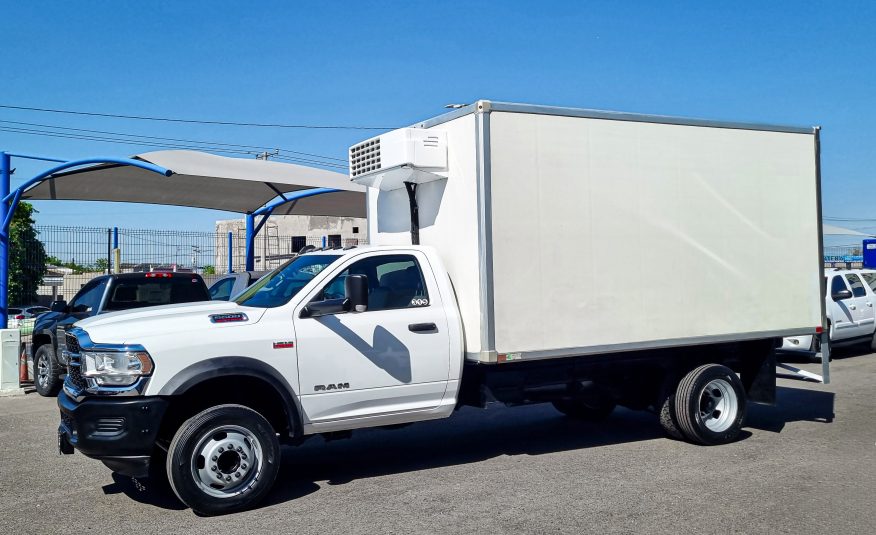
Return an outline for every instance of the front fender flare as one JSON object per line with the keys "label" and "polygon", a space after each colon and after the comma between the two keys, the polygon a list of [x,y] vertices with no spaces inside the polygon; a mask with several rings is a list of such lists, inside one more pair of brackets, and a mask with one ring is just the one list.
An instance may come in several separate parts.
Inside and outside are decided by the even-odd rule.
{"label": "front fender flare", "polygon": [[168,381],[158,392],[157,396],[173,396],[182,395],[195,386],[209,380],[222,377],[243,376],[261,379],[272,386],[284,401],[286,412],[291,428],[295,430],[295,436],[299,436],[303,429],[302,413],[299,399],[293,388],[279,371],[263,361],[249,357],[235,356],[223,356],[200,361],[181,370]]}

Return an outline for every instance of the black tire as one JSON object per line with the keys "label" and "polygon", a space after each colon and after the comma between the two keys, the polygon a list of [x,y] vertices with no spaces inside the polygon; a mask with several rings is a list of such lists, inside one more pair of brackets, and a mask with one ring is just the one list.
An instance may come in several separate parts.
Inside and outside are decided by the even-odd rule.
{"label": "black tire", "polygon": [[38,348],[34,357],[34,382],[36,390],[41,396],[49,397],[56,396],[62,385],[62,381],[60,376],[63,372],[61,365],[57,362],[54,351],[51,344],[44,344]]}
{"label": "black tire", "polygon": [[[812,337],[812,341],[809,348],[810,353],[810,357],[809,362],[816,363],[821,363],[821,356],[819,356],[822,348],[820,334],[813,334]],[[876,340],[874,340],[871,344],[876,345]],[[873,336],[876,338],[876,335]]]}
{"label": "black tire", "polygon": [[659,421],[661,426],[670,437],[677,440],[684,440],[685,438],[679,427],[674,406],[675,393],[674,392],[665,397],[659,408]]}
{"label": "black tire", "polygon": [[588,402],[581,400],[557,400],[552,402],[553,406],[559,411],[565,415],[572,418],[588,421],[600,421],[605,419],[612,413],[616,406],[613,401]]}
{"label": "black tire", "polygon": [[707,364],[694,369],[682,378],[676,392],[673,404],[678,425],[685,438],[691,442],[704,445],[716,445],[732,442],[740,435],[746,412],[746,396],[741,382],[734,372],[725,366],[716,364]]}
{"label": "black tire", "polygon": [[[277,476],[280,460],[280,448],[276,433],[269,422],[260,413],[241,405],[221,405],[204,410],[183,423],[177,431],[168,449],[166,471],[172,489],[179,499],[197,513],[207,515],[231,513],[253,507],[269,493]],[[213,452],[210,458],[204,457],[203,452]],[[202,482],[208,479],[212,482],[209,487]],[[234,447],[230,450],[224,449],[230,444]]]}

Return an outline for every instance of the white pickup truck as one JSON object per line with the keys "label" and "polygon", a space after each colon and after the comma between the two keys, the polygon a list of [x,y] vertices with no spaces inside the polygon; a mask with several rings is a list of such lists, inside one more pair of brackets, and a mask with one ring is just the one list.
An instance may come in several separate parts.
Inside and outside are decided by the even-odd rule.
{"label": "white pickup truck", "polygon": [[[281,266],[229,302],[196,303],[109,314],[81,321],[66,334],[68,373],[60,398],[59,449],[98,458],[113,470],[136,477],[165,473],[177,497],[197,512],[214,515],[250,507],[269,492],[279,469],[280,444],[297,444],[311,436],[344,437],[357,428],[394,425],[448,417],[462,405],[551,403],[569,417],[598,420],[618,406],[653,410],[670,436],[708,445],[735,441],[743,425],[747,402],[775,402],[775,349],[784,336],[815,334],[823,326],[817,129],[714,122],[480,101],[461,110],[357,144],[350,149],[351,179],[368,186],[369,236],[374,246],[309,252]],[[760,266],[775,263],[788,268],[765,272]]]}
{"label": "white pickup truck", "polygon": [[[869,343],[871,350],[876,350],[876,294],[876,270],[866,269],[832,269],[824,273],[826,286],[830,292],[825,296],[826,316],[826,330],[829,334],[831,347],[841,347],[856,344]],[[821,348],[820,337],[811,335],[801,335],[784,338],[782,350],[803,351],[816,354]]]}

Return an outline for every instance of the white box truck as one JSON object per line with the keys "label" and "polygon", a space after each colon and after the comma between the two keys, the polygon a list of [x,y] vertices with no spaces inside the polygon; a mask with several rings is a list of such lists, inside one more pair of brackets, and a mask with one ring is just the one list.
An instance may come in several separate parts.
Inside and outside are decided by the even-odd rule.
{"label": "white box truck", "polygon": [[364,141],[350,148],[350,179],[368,186],[369,247],[307,251],[269,274],[232,301],[164,307],[110,314],[82,321],[66,335],[68,372],[60,399],[59,445],[62,452],[80,451],[127,475],[163,474],[181,500],[200,513],[215,514],[251,507],[269,491],[277,473],[281,443],[296,444],[310,436],[345,437],[355,428],[396,425],[447,417],[462,405],[551,403],[569,417],[598,420],[618,406],[654,410],[669,435],[704,445],[732,442],[743,427],[747,402],[775,402],[775,348],[784,336],[820,333],[824,315],[821,264],[818,129],[718,122],[480,101],[437,118]]}

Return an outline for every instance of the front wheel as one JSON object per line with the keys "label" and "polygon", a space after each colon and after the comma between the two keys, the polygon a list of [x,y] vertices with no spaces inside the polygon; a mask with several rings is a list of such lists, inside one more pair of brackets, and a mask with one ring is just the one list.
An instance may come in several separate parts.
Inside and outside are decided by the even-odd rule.
{"label": "front wheel", "polygon": [[55,396],[61,388],[62,384],[60,377],[61,371],[61,367],[55,358],[54,352],[50,344],[45,344],[38,348],[34,357],[34,380],[36,391],[42,396]]}
{"label": "front wheel", "polygon": [[673,401],[677,422],[682,433],[691,442],[707,445],[714,445],[732,442],[737,438],[741,430],[746,412],[746,399],[744,389],[740,380],[732,370],[722,365],[714,364],[707,364],[690,371],[680,382]]}
{"label": "front wheel", "polygon": [[175,494],[195,512],[206,515],[235,512],[252,507],[268,494],[278,473],[280,458],[279,441],[270,423],[256,411],[241,405],[220,405],[203,411],[186,421],[176,433],[169,447],[166,466],[168,479]]}

